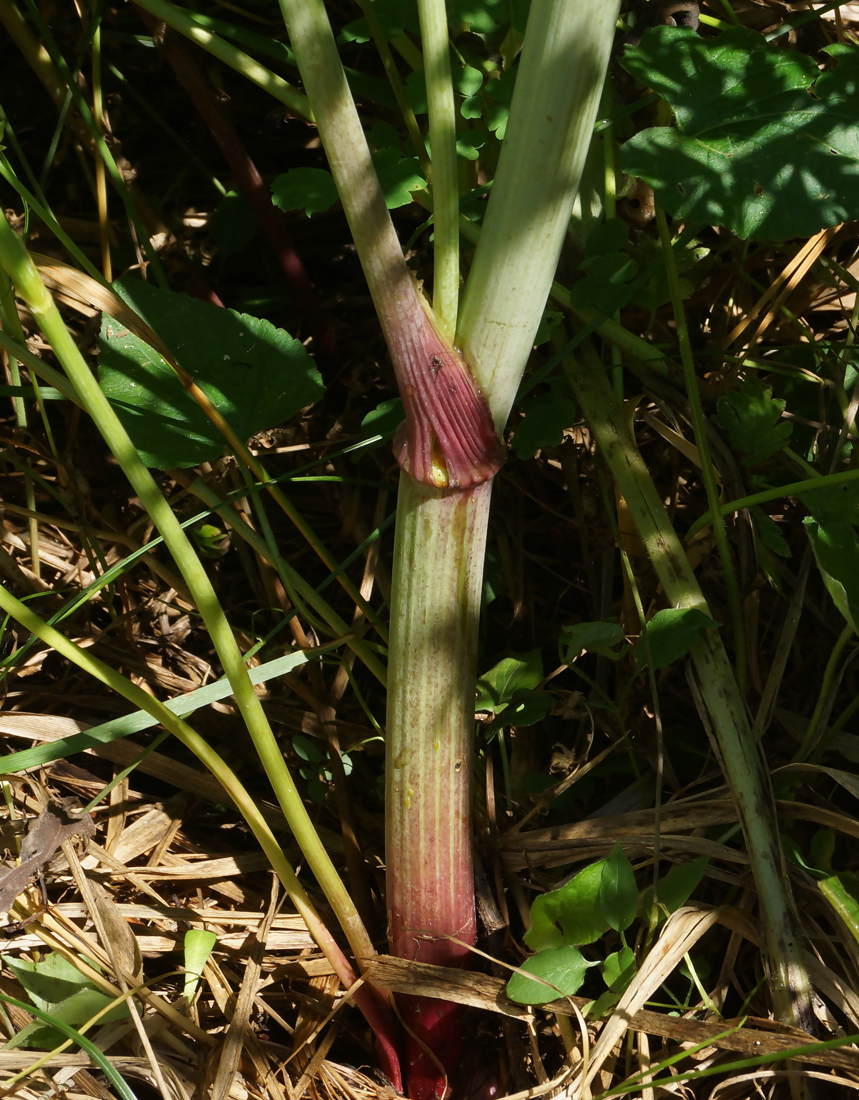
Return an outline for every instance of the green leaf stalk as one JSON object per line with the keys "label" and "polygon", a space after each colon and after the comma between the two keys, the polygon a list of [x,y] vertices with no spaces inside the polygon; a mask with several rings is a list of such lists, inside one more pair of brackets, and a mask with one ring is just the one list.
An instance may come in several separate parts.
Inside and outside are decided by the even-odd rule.
{"label": "green leaf stalk", "polygon": [[[760,752],[751,732],[746,709],[718,630],[703,630],[691,648],[691,686],[708,733],[734,797],[757,890],[764,945],[774,1009],[780,1020],[814,1032],[810,982],[804,959],[798,916],[784,865],[772,791]],[[582,359],[567,359],[568,374],[584,414],[630,512],[671,606],[698,609],[709,616],[709,609],[682,546],[670,522],[601,366],[592,350],[586,347]]]}
{"label": "green leaf stalk", "polygon": [[366,139],[346,79],[322,0],[280,0],[301,75],[390,353],[407,419],[397,443],[397,457],[402,468],[418,481],[437,488],[468,488],[492,477],[500,465],[502,454],[485,399],[463,360],[442,333],[440,325],[421,294],[405,260],[372,163]]}
{"label": "green leaf stalk", "polygon": [[[392,358],[408,419],[396,449],[402,467],[393,572],[387,732],[387,848],[389,933],[395,954],[451,965],[462,961],[475,932],[471,852],[471,743],[481,578],[492,476],[500,458],[495,430],[504,426],[548,296],[592,130],[613,36],[618,5],[600,0],[535,0],[531,9],[505,143],[478,248],[457,324],[458,241],[451,228],[459,201],[450,153],[453,143],[444,0],[420,0],[430,113],[433,208],[437,215],[435,315],[418,292],[387,212],[320,0],[281,0],[295,54]],[[413,1036],[407,1047],[409,1095],[418,1100],[441,1096],[449,1075],[457,1073],[461,1028],[450,1006],[416,1001],[401,1006]],[[454,326],[464,360],[444,339]]]}

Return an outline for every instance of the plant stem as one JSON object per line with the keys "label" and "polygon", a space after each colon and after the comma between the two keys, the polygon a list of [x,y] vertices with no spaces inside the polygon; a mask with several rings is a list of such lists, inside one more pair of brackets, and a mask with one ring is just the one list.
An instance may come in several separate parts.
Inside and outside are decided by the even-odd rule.
{"label": "plant stem", "polygon": [[459,218],[458,171],[456,145],[456,117],[452,83],[446,7],[443,0],[418,0],[428,101],[430,146],[432,159],[430,184],[433,197],[434,228],[433,310],[448,338],[455,332],[459,302]]}
{"label": "plant stem", "polygon": [[459,317],[457,340],[488,398],[497,428],[506,423],[553,281],[573,203],[588,151],[614,34],[618,5],[612,0],[536,0],[531,6],[505,139]]}
{"label": "plant stem", "polygon": [[322,0],[280,0],[302,77],[310,99],[324,147],[389,350],[406,413],[405,432],[398,448],[398,461],[416,479],[439,488],[467,488],[492,476],[500,464],[501,454],[484,399],[462,359],[444,339],[407,266],[378,181],[364,134],[345,76]]}
{"label": "plant stem", "polygon": [[[389,933],[393,955],[444,965],[461,965],[468,949],[445,938],[453,934],[466,945],[475,939],[475,917],[471,842],[471,740],[474,721],[474,691],[482,574],[491,482],[458,494],[431,489],[404,475],[400,479],[392,585],[386,765],[386,836]],[[453,1006],[417,999],[405,1009],[410,1026],[451,1072],[456,1068],[461,1026],[453,1015]],[[414,1043],[409,1052],[410,1096],[432,1095],[438,1071]]]}
{"label": "plant stem", "polygon": [[[762,929],[774,1008],[779,1020],[813,1031],[810,983],[803,956],[803,938],[783,859],[769,777],[750,730],[747,713],[718,631],[704,630],[690,651],[695,680],[690,680],[701,715],[735,800],[758,893]],[[616,403],[601,365],[586,347],[584,360],[568,360],[568,375],[591,430],[634,519],[641,538],[672,607],[697,608],[709,616],[709,610],[687,558],[630,433],[622,410]]]}
{"label": "plant stem", "polygon": [[[407,957],[458,962],[466,951],[445,936],[467,941],[474,935],[469,792],[479,596],[490,492],[485,482],[498,466],[493,426],[481,418],[485,403],[458,357],[445,346],[443,323],[451,321],[451,305],[440,327],[418,295],[387,212],[320,0],[280,0],[303,80],[390,351],[407,416],[407,450],[403,457],[393,578],[387,745],[388,899],[393,950]],[[534,0],[498,171],[457,328],[457,341],[488,395],[496,428],[503,427],[545,306],[594,123],[613,35],[617,4],[603,0]],[[459,1069],[456,1047],[462,1031],[449,1005],[404,1004],[408,1025],[435,1055],[425,1055],[417,1042],[409,1047],[408,1090],[413,1100],[439,1098],[448,1083],[438,1059],[450,1075]],[[444,82],[439,0],[427,0],[421,10],[431,22],[426,35],[439,57],[427,79]],[[436,181],[441,215],[453,192],[453,179],[443,176]],[[457,389],[450,402],[439,409],[451,385]],[[450,93],[439,87],[438,102],[444,104]],[[453,136],[443,129],[442,151]]]}

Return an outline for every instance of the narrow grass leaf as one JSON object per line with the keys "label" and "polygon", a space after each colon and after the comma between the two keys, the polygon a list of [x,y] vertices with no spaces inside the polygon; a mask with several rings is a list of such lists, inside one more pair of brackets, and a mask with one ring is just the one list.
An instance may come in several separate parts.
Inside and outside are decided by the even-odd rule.
{"label": "narrow grass leaf", "polygon": [[[157,719],[142,710],[107,722],[83,732],[4,757],[4,769],[7,774],[22,772],[85,750],[96,744],[104,744],[158,725]],[[230,696],[233,691],[225,677],[204,687],[165,702],[165,707],[177,716],[186,717],[195,711]],[[301,652],[289,654],[248,670],[248,676],[254,685],[285,674],[316,656],[318,652],[312,655]]]}

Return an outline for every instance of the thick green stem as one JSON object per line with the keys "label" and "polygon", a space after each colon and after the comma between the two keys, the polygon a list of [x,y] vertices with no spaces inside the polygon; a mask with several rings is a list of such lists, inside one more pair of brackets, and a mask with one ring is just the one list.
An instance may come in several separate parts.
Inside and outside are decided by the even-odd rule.
{"label": "thick green stem", "polygon": [[534,0],[529,16],[508,126],[482,231],[469,277],[459,318],[457,340],[489,400],[497,428],[504,428],[551,288],[573,204],[589,147],[614,34],[618,5],[614,0]]}
{"label": "thick green stem", "polygon": [[387,850],[398,854],[397,862],[388,868],[390,936],[396,954],[430,960],[463,956],[463,949],[447,942],[421,940],[421,933],[442,935],[454,931],[464,941],[474,937],[474,915],[469,804],[471,732],[473,728],[477,638],[483,560],[490,493],[489,483],[462,493],[445,493],[430,489],[404,476],[400,483],[392,586],[386,772]]}
{"label": "thick green stem", "polygon": [[[467,349],[464,364],[448,346],[417,292],[384,203],[320,0],[280,0],[304,83],[390,351],[407,416],[395,551],[388,681],[387,815],[388,903],[394,952],[432,961],[457,961],[465,951],[445,936],[468,942],[474,935],[473,889],[470,852],[469,771],[481,575],[490,489],[484,482],[498,465],[492,423],[477,414],[487,407],[479,390],[475,401],[466,362],[486,388],[496,428],[503,427],[545,306],[593,126],[613,36],[617,4],[607,0],[533,0],[506,138],[457,330],[457,345]],[[449,1012],[417,1005],[407,1014],[410,1025],[451,1071],[458,1068],[447,1040],[461,1037]],[[441,1095],[446,1081],[416,1047],[409,1050],[409,1092],[417,1100]],[[421,13],[427,23],[428,79],[445,80],[439,0],[422,0]],[[437,172],[436,150],[451,146],[443,107],[433,122],[443,133],[430,135]],[[442,326],[456,313],[450,297],[456,273],[446,269]],[[446,218],[453,180],[442,178],[439,215]],[[442,104],[448,92],[430,87],[428,101]]]}
{"label": "thick green stem", "polygon": [[[734,797],[759,898],[760,916],[774,1008],[780,1020],[813,1031],[810,984],[805,964],[798,918],[783,859],[769,776],[751,731],[746,710],[718,631],[704,630],[692,649],[693,687],[705,724]],[[583,361],[568,360],[568,374],[589,426],[623,496],[671,606],[697,609],[709,615],[705,598],[627,426],[622,409],[617,405],[601,365],[590,355]]]}
{"label": "thick green stem", "polygon": [[[463,492],[439,492],[401,475],[399,491],[393,577],[386,758],[386,834],[389,935],[393,954],[441,965],[461,965],[476,934],[471,846],[471,745],[482,574],[491,482]],[[405,1006],[410,1028],[451,1074],[458,1068],[461,1028],[454,1006],[418,999]],[[410,1095],[419,1099],[439,1094],[437,1066],[410,1040],[408,1052]]]}

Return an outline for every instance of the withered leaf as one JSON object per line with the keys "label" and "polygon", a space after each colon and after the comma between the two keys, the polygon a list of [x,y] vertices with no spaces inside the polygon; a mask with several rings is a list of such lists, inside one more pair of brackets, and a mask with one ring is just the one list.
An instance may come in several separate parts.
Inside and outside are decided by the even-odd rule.
{"label": "withered leaf", "polygon": [[0,876],[0,912],[8,912],[17,897],[26,887],[30,879],[50,860],[65,841],[75,836],[90,837],[94,835],[93,819],[86,813],[82,813],[76,798],[68,798],[58,801],[51,801],[33,823],[22,843],[20,864]]}

